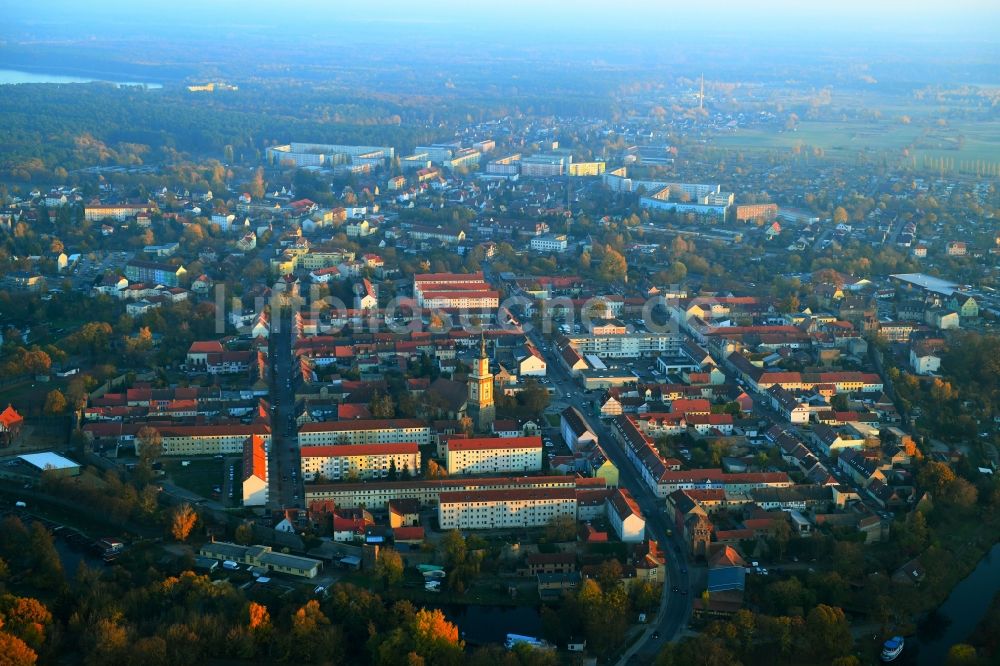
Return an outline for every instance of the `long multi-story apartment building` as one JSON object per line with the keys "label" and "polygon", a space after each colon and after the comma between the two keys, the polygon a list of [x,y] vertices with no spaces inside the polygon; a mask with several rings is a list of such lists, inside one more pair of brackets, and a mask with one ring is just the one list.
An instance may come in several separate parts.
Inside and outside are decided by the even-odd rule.
{"label": "long multi-story apartment building", "polygon": [[784,472],[765,472],[727,473],[720,469],[709,468],[675,471],[669,471],[663,474],[660,481],[668,495],[676,490],[707,489],[719,488],[729,493],[743,493],[762,488],[785,488],[793,485],[789,476]]}
{"label": "long multi-story apartment building", "polygon": [[131,282],[151,283],[171,287],[177,287],[182,279],[186,274],[186,269],[182,266],[177,266],[140,260],[134,260],[127,263],[125,269],[125,277]]}
{"label": "long multi-story apartment building", "polygon": [[589,478],[574,476],[547,476],[509,477],[455,477],[438,480],[375,481],[364,483],[306,484],[305,489],[305,502],[333,500],[337,507],[354,508],[362,506],[371,509],[387,507],[390,500],[413,499],[425,506],[437,505],[441,493],[458,492],[480,492],[496,490],[521,489],[596,489],[605,488],[605,480],[599,477]]}
{"label": "long multi-story apartment building", "polygon": [[460,148],[460,143],[454,141],[453,143],[433,144],[426,146],[416,146],[414,149],[414,154],[424,156],[435,164],[443,164],[451,159]]}
{"label": "long multi-story apartment building", "polygon": [[[253,436],[258,436],[265,446],[269,445],[271,437],[270,427],[263,423],[233,425],[192,425],[176,426],[155,424],[151,426],[159,432],[162,440],[162,455],[174,456],[242,454],[246,443]],[[136,449],[141,448],[141,443],[136,438]]]}
{"label": "long multi-story apartment building", "polygon": [[458,290],[444,292],[430,291],[424,292],[421,305],[426,308],[443,309],[461,308],[480,309],[496,309],[499,305],[499,292],[491,290],[485,291],[471,291]]}
{"label": "long multi-story apartment building", "polygon": [[299,447],[342,445],[377,444],[413,442],[420,446],[430,444],[431,428],[421,419],[360,419],[358,420],[318,422],[304,424],[299,430],[298,439]]}
{"label": "long multi-story apartment building", "polygon": [[421,456],[418,445],[412,441],[399,443],[347,445],[313,446],[303,448],[301,454],[301,470],[304,481],[312,481],[321,477],[329,480],[386,478],[394,471],[400,477],[414,476],[421,470]]}
{"label": "long multi-story apartment building", "polygon": [[381,164],[395,156],[394,148],[389,147],[333,144],[293,143],[266,148],[268,161],[275,164],[287,164],[297,167],[320,166],[331,166],[348,163],[355,164]]}
{"label": "long multi-story apartment building", "polygon": [[474,492],[450,492],[441,494],[438,509],[438,519],[441,530],[460,529],[466,530],[541,527],[560,516],[572,516],[575,520],[577,509],[576,490],[569,488],[550,489],[515,489]]}
{"label": "long multi-story apartment building", "polygon": [[768,222],[773,221],[777,218],[778,212],[778,205],[771,203],[766,203],[762,204],[742,204],[734,207],[735,213],[736,222]]}
{"label": "long multi-story apartment building", "polygon": [[454,169],[458,167],[466,167],[478,165],[482,155],[479,150],[468,148],[470,149],[459,149],[450,159],[445,160],[443,164],[449,168]]}
{"label": "long multi-story apartment building", "polygon": [[542,466],[542,441],[540,437],[515,437],[452,439],[447,443],[447,470],[449,474],[477,474],[538,471]]}
{"label": "long multi-story apartment building", "polygon": [[519,172],[521,155],[517,153],[490,161],[487,165],[485,170],[487,174],[507,176],[516,176]]}
{"label": "long multi-story apartment building", "polygon": [[521,171],[521,175],[528,177],[552,177],[565,175],[572,160],[570,156],[558,154],[539,154],[534,156],[525,157],[520,160]]}
{"label": "long multi-story apartment building", "polygon": [[433,293],[438,296],[452,292],[457,292],[455,297],[460,297],[463,292],[479,293],[492,291],[490,285],[486,283],[482,272],[466,274],[444,273],[418,274],[413,277],[413,295],[419,305],[425,305],[424,301],[428,293]]}
{"label": "long multi-story apartment building", "polygon": [[591,162],[574,162],[569,165],[569,175],[573,177],[590,177],[599,176],[603,174],[605,170],[605,162],[597,161]]}
{"label": "long multi-story apartment building", "polygon": [[84,216],[87,221],[98,221],[109,218],[118,221],[124,221],[133,218],[142,213],[148,214],[154,211],[153,206],[146,204],[118,204],[116,205],[86,205],[84,211]]}
{"label": "long multi-story apartment building", "polygon": [[663,355],[670,356],[678,355],[685,338],[679,334],[665,333],[638,332],[634,333],[599,335],[592,334],[568,336],[565,340],[581,355],[593,354],[601,358],[632,358]]}

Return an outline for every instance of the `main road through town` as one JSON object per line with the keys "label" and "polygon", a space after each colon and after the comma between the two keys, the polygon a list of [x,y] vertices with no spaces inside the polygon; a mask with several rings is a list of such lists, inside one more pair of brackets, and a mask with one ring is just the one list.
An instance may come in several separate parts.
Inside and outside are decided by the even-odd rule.
{"label": "main road through town", "polygon": [[[692,587],[694,580],[688,570],[687,553],[680,534],[668,535],[668,518],[664,512],[664,500],[657,498],[650,488],[641,479],[637,470],[627,458],[623,448],[606,425],[594,416],[595,410],[589,396],[570,376],[557,357],[554,346],[548,344],[536,330],[528,335],[538,349],[545,355],[547,366],[547,379],[555,392],[553,404],[574,406],[583,414],[587,422],[598,437],[600,444],[609,458],[619,470],[619,484],[629,490],[640,506],[646,520],[647,536],[655,539],[666,555],[668,580],[664,582],[664,595],[659,613],[646,628],[639,640],[627,651],[622,659],[623,663],[636,656],[643,662],[652,660],[665,643],[679,638],[689,619]],[[679,588],[677,593],[671,591],[673,587]]]}
{"label": "main road through town", "polygon": [[268,343],[271,378],[270,394],[272,413],[271,423],[272,435],[269,459],[268,479],[269,487],[269,506],[276,508],[300,506],[303,492],[294,416],[294,388],[297,380],[293,373],[291,349],[291,317],[285,309],[274,307],[272,311],[271,326]]}

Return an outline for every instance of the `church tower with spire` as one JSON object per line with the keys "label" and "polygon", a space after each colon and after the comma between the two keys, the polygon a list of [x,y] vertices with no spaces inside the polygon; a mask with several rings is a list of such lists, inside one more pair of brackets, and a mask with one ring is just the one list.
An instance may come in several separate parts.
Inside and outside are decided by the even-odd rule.
{"label": "church tower with spire", "polygon": [[493,392],[494,386],[494,378],[490,370],[489,359],[486,353],[485,337],[481,336],[479,357],[468,380],[468,414],[472,420],[476,431],[487,432],[491,430],[495,417],[495,408]]}

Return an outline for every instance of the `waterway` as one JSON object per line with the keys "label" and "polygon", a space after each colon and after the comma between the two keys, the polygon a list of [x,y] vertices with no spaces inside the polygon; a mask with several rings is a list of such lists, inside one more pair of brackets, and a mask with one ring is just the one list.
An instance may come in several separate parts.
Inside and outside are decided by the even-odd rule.
{"label": "waterway", "polygon": [[144,82],[107,81],[103,79],[88,77],[30,72],[6,69],[0,69],[0,85],[34,83],[49,83],[56,84],[79,83],[108,82],[120,86],[141,86],[151,89],[163,88],[161,84]]}
{"label": "waterway", "polygon": [[507,632],[539,637],[542,633],[542,622],[539,608],[527,606],[452,605],[445,605],[440,608],[450,620],[458,627],[461,638],[474,646],[491,643],[504,644]]}
{"label": "waterway", "polygon": [[[994,596],[1000,589],[1000,542],[987,552],[973,571],[954,588],[944,603],[921,624],[919,633],[915,640],[915,661],[908,659],[905,663],[915,663],[921,666],[936,666],[944,663],[949,649],[954,644],[965,642],[984,616],[990,605]],[[911,648],[908,640],[904,656]]]}

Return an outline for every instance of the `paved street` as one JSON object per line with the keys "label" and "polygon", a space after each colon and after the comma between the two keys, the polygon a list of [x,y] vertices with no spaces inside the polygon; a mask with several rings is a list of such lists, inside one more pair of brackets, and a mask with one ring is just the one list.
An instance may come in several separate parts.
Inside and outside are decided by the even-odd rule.
{"label": "paved street", "polygon": [[[678,637],[687,624],[690,613],[690,600],[693,593],[694,572],[688,571],[687,554],[680,536],[667,537],[667,519],[663,511],[663,504],[641,480],[636,470],[607,426],[594,416],[593,395],[585,393],[570,377],[558,359],[553,348],[535,331],[529,336],[546,358],[548,380],[556,393],[553,397],[553,407],[560,409],[568,403],[581,411],[596,434],[605,452],[618,469],[620,485],[628,489],[639,504],[646,519],[647,532],[666,551],[668,580],[664,584],[664,608],[648,626],[642,638],[623,657],[623,662],[635,654],[645,661],[657,654],[664,644]],[[689,591],[687,595],[669,592],[673,586]],[[653,632],[658,632],[659,638],[652,638]]]}
{"label": "paved street", "polygon": [[269,341],[269,358],[272,373],[271,394],[272,416],[272,437],[269,464],[269,480],[270,488],[269,505],[273,508],[300,506],[303,495],[302,482],[299,474],[300,462],[298,453],[296,429],[294,425],[294,400],[295,382],[291,370],[291,319],[288,313],[273,311]]}

